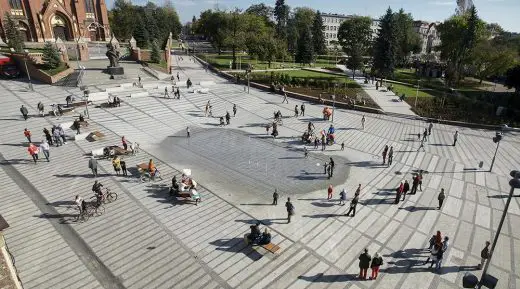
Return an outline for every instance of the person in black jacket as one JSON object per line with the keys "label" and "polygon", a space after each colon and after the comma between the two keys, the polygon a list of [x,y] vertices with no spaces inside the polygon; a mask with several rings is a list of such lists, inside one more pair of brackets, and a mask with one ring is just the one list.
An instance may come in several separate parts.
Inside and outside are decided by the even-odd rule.
{"label": "person in black jacket", "polygon": [[363,253],[359,256],[359,265],[360,271],[359,278],[365,281],[367,273],[369,266],[370,268],[371,257],[368,253],[368,249],[365,248]]}
{"label": "person in black jacket", "polygon": [[402,201],[406,200],[405,199],[405,197],[410,188],[410,186],[407,180],[406,179],[403,187]]}
{"label": "person in black jacket", "polygon": [[350,208],[346,215],[347,216],[349,216],[352,211],[353,213],[352,217],[354,217],[355,216],[356,208],[359,198],[357,195],[351,200],[350,207]]}
{"label": "person in black jacket", "polygon": [[370,280],[377,279],[377,278],[380,266],[383,264],[383,260],[381,256],[376,252],[373,258],[372,259],[371,266],[370,264],[371,270],[372,270]]}

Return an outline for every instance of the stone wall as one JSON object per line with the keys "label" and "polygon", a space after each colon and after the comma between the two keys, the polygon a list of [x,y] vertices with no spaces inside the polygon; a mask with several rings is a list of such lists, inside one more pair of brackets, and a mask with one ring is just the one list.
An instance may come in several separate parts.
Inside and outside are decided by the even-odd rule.
{"label": "stone wall", "polygon": [[30,73],[31,78],[47,84],[52,84],[69,75],[75,71],[66,64],[68,68],[61,72],[52,76],[37,68],[34,64],[30,59],[26,62],[27,66],[27,71],[24,59],[26,58],[24,54],[11,54],[10,56],[12,57],[20,71],[25,74]]}

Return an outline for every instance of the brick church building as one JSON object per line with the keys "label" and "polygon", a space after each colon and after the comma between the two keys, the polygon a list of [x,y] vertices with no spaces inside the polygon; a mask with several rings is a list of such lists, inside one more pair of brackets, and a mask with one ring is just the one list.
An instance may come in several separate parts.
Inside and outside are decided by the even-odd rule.
{"label": "brick church building", "polygon": [[104,0],[0,0],[0,34],[5,42],[4,20],[7,12],[18,23],[19,29],[23,39],[29,42],[38,42],[53,41],[58,37],[65,41],[74,41],[80,38],[86,41],[108,41],[110,37],[110,31],[107,10]]}

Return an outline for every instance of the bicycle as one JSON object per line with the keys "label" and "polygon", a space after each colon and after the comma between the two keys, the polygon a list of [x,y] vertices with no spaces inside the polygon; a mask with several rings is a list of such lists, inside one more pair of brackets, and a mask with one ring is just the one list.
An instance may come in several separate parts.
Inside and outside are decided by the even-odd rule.
{"label": "bicycle", "polygon": [[275,118],[273,122],[274,123],[276,123],[278,125],[283,126],[283,121],[281,117],[277,118]]}
{"label": "bicycle", "polygon": [[110,189],[106,188],[103,191],[102,189],[103,195],[102,203],[110,203],[117,200],[118,196],[117,193],[110,191]]}
{"label": "bicycle", "polygon": [[88,212],[88,208],[85,208],[87,209],[81,211],[78,207],[78,210],[80,210],[80,213],[78,214],[77,221],[85,222],[88,221],[89,217],[90,217],[90,213]]}
{"label": "bicycle", "polygon": [[97,198],[94,196],[90,198],[90,200],[94,200],[87,204],[87,208],[88,214],[93,216],[95,214],[98,216],[100,216],[105,213],[105,208],[103,205],[103,201],[101,201],[98,205]]}
{"label": "bicycle", "polygon": [[154,173],[153,176],[146,170],[141,170],[139,171],[141,175],[140,178],[140,182],[153,181],[154,181],[157,179],[163,180],[163,179],[159,170],[156,168]]}

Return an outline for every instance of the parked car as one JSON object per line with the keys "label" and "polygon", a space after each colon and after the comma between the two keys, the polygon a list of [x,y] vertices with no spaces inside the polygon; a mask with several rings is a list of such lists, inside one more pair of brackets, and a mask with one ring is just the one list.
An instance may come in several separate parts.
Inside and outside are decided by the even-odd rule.
{"label": "parked car", "polygon": [[14,62],[10,57],[0,54],[0,77],[7,78],[16,78],[20,76],[20,71]]}

